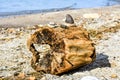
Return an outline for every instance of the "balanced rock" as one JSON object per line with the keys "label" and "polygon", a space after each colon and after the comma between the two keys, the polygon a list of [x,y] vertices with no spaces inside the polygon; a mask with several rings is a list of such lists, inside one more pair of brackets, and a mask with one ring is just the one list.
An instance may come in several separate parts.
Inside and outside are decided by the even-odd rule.
{"label": "balanced rock", "polygon": [[27,45],[29,49],[32,53],[33,57],[32,55],[31,66],[37,71],[42,71],[46,73],[56,74],[60,74],[74,69],[85,65],[89,64],[94,61],[96,56],[95,52],[95,48],[91,40],[90,39],[88,34],[86,30],[81,27],[68,27],[67,29],[59,27],[55,28],[52,28],[44,26],[44,27],[39,28],[35,33],[31,35],[27,42]]}

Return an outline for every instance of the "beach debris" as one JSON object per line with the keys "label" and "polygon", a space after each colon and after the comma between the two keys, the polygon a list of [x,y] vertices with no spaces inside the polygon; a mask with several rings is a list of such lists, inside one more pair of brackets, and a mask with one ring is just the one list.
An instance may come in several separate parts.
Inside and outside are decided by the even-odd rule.
{"label": "beach debris", "polygon": [[[89,29],[88,32],[91,37],[99,39],[105,38],[103,37],[104,35],[102,34],[107,33],[114,33],[118,32],[120,28],[120,24],[115,25],[117,26],[105,27],[107,26],[102,26],[96,30],[94,29]],[[107,38],[107,37],[106,36],[106,38]]]}
{"label": "beach debris", "polygon": [[81,78],[81,80],[100,80],[94,76],[83,76],[85,77]]}
{"label": "beach debris", "polygon": [[55,28],[59,26],[57,23],[53,22],[48,22],[50,23],[46,25],[53,28]]}
{"label": "beach debris", "polygon": [[16,72],[15,71],[14,76],[10,76],[3,79],[4,80],[4,79],[6,80],[10,79],[8,80],[25,80],[26,76],[25,73],[21,72]]}
{"label": "beach debris", "polygon": [[99,18],[101,16],[97,13],[87,13],[82,15],[84,16],[82,17],[87,18],[91,18],[92,19]]}
{"label": "beach debris", "polygon": [[95,48],[92,42],[89,37],[88,33],[87,32],[84,28],[80,27],[70,27],[66,29],[60,27],[54,28],[52,28],[45,26],[43,28],[39,28],[35,33],[31,35],[30,39],[28,39],[27,44],[28,48],[32,53],[33,54],[32,58],[31,63],[32,68],[36,70],[37,71],[42,71],[46,73],[56,74],[60,74],[71,70],[79,67],[82,66],[89,64],[94,61],[96,56],[95,52]]}
{"label": "beach debris", "polygon": [[[74,20],[70,14],[66,14],[66,16],[63,23],[62,24],[58,24],[54,22],[50,22],[46,25],[52,28],[56,28],[59,27],[67,29],[69,27],[76,27],[76,23],[75,25]],[[37,26],[37,25],[36,24],[36,26]]]}
{"label": "beach debris", "polygon": [[111,61],[110,64],[112,68],[117,66],[117,63],[115,61]]}
{"label": "beach debris", "polygon": [[22,72],[15,72],[14,75],[13,75],[6,77],[0,77],[0,80],[36,80],[40,79],[41,80],[42,76],[43,78],[42,73],[38,72],[34,72],[27,74],[26,74]]}

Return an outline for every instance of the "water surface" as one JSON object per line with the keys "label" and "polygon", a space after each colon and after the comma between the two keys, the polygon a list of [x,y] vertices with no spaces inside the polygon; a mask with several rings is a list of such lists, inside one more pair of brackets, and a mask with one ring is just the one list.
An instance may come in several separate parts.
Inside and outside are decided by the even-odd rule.
{"label": "water surface", "polygon": [[0,0],[0,15],[12,14],[27,13],[33,13],[34,11],[39,12],[43,10],[43,11],[46,10],[58,9],[77,8],[92,8],[97,7],[108,6],[113,5],[120,4],[120,0]]}

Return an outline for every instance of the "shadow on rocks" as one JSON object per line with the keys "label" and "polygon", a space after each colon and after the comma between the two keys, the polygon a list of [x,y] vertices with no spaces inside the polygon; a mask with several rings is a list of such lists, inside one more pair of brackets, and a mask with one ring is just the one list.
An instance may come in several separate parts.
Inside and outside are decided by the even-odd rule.
{"label": "shadow on rocks", "polygon": [[110,62],[109,64],[108,56],[102,53],[96,55],[96,60],[92,63],[86,66],[82,67],[79,68],[69,72],[72,73],[72,74],[79,71],[79,72],[88,71],[92,70],[92,69],[106,67],[111,67]]}

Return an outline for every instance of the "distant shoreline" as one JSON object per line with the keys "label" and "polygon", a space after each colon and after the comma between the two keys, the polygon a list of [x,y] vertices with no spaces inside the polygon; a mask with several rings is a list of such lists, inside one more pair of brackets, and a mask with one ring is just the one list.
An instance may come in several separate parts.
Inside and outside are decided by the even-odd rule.
{"label": "distant shoreline", "polygon": [[[42,13],[55,12],[59,11],[72,10],[85,9],[92,9],[97,8],[108,7],[110,6],[100,6],[92,8],[73,8],[71,7],[75,4],[72,5],[67,7],[59,8],[46,9],[36,10],[26,10],[13,12],[0,12],[0,18],[3,17],[16,16],[23,15],[36,14]],[[115,4],[114,6],[116,6]]]}
{"label": "distant shoreline", "polygon": [[0,12],[0,17],[14,16],[17,15],[26,15],[29,14],[27,15],[32,14],[42,13],[53,12],[59,11],[70,10],[74,10],[78,8],[71,8],[67,7],[65,8],[56,8],[50,9],[36,10],[27,10],[15,12]]}
{"label": "distant shoreline", "polygon": [[[92,8],[73,8],[71,7],[77,4],[75,3],[71,5],[66,7],[60,8],[44,9],[38,10],[26,10],[13,12],[0,12],[0,18],[3,17],[16,16],[23,15],[36,14],[42,13],[55,12],[60,11],[71,10],[84,9],[92,9],[96,8],[109,7],[110,5],[104,6],[92,7],[94,8],[90,7]],[[118,6],[116,5],[111,5],[112,6]]]}
{"label": "distant shoreline", "polygon": [[[69,6],[66,7],[63,7],[63,8],[41,9],[41,10],[23,10],[23,11],[16,11],[16,12],[0,12],[0,17],[15,16],[15,15],[29,15],[29,14],[46,13],[48,12],[64,11],[64,10],[74,10],[79,8],[72,8],[73,6],[76,5],[76,3],[73,4]],[[80,9],[80,8],[79,9]]]}

